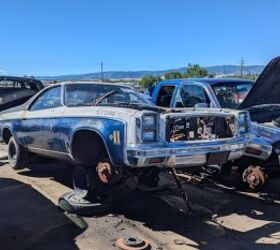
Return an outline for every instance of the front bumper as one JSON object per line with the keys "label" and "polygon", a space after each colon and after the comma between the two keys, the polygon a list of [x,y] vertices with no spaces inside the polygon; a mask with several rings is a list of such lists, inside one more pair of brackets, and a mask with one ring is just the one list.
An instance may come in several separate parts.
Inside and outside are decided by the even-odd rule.
{"label": "front bumper", "polygon": [[133,167],[159,166],[160,167],[185,167],[202,166],[207,164],[207,158],[210,153],[215,153],[229,151],[228,160],[229,161],[238,159],[243,156],[244,150],[249,142],[248,138],[244,137],[237,137],[224,140],[203,141],[197,142],[174,143],[164,144],[166,145],[153,144],[145,145],[143,144],[132,147],[127,148],[127,165]]}
{"label": "front bumper", "polygon": [[268,141],[261,137],[257,136],[252,136],[248,142],[246,147],[244,151],[244,156],[247,156],[262,160],[267,160],[270,156],[272,152],[272,145]]}

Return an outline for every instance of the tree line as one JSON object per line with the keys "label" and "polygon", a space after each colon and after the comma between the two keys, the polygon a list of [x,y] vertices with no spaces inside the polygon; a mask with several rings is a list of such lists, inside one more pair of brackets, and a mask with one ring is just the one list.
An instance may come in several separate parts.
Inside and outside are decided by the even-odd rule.
{"label": "tree line", "polygon": [[[202,67],[198,64],[188,64],[188,68],[187,66],[186,72],[169,72],[165,73],[164,78],[165,79],[174,79],[183,78],[200,77],[204,77],[209,76],[207,69],[206,69]],[[147,75],[142,78],[139,83],[141,88],[143,89],[152,87],[153,86],[155,82],[162,80],[162,77],[160,76],[155,76]]]}

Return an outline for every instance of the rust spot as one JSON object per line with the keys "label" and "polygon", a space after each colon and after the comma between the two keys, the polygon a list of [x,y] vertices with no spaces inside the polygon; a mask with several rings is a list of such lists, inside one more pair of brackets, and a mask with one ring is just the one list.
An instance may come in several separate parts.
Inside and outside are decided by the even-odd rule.
{"label": "rust spot", "polygon": [[102,161],[104,162],[99,162],[96,168],[98,176],[101,182],[105,184],[112,185],[116,184],[122,177],[122,168],[116,168],[111,165],[112,164],[107,161]]}
{"label": "rust spot", "polygon": [[248,183],[249,187],[253,189],[257,188],[257,187],[265,184],[265,181],[267,177],[263,171],[262,170],[260,166],[249,166],[243,173],[243,181]]}

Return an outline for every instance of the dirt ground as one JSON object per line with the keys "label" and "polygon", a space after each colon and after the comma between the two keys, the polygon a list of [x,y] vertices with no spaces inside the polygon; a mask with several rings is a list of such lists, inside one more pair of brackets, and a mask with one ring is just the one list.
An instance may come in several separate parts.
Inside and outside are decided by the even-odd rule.
{"label": "dirt ground", "polygon": [[[191,213],[184,213],[185,205],[176,190],[165,190],[158,193],[145,192],[135,189],[133,182],[114,188],[114,207],[109,213],[102,216],[85,218],[65,213],[56,206],[59,196],[71,189],[71,168],[59,162],[35,163],[29,168],[16,172],[10,169],[6,160],[0,160],[0,249],[95,249],[117,249],[114,244],[115,240],[123,236],[139,236],[149,241],[152,249],[275,249],[280,249],[280,177],[271,180],[263,193],[249,192],[240,182],[238,175],[234,175],[228,180],[237,190],[231,190],[220,188],[214,185],[197,186],[187,183],[183,185],[191,201],[192,209]],[[163,183],[173,182],[168,176],[162,175]],[[266,195],[267,191],[271,195]]]}

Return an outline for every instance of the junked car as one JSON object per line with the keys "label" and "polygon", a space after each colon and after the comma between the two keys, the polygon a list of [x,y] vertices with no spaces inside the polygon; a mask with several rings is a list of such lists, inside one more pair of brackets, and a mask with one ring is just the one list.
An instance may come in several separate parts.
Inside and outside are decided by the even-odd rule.
{"label": "junked car", "polygon": [[28,77],[5,76],[0,76],[0,111],[16,106],[20,105],[24,103],[31,97],[41,90],[44,87],[41,81]]}
{"label": "junked car", "polygon": [[61,83],[44,89],[24,104],[3,113],[0,118],[0,139],[8,145],[8,156],[11,167],[15,169],[21,169],[28,165],[31,153],[57,159],[65,160],[75,164],[73,178],[73,183],[76,193],[85,196],[95,192],[100,186],[95,183],[112,185],[123,178],[125,172],[137,169],[137,176],[155,169],[177,169],[186,170],[191,167],[198,168],[204,166],[215,167],[230,161],[239,159],[243,155],[244,149],[251,141],[250,122],[248,112],[224,109],[197,108],[173,109],[156,107],[132,89],[119,85],[100,83],[77,83]]}
{"label": "junked car", "polygon": [[[159,81],[155,86],[152,96],[152,102],[157,105],[170,108],[201,107],[205,107],[226,108],[240,110],[244,109],[249,112],[252,122],[252,130],[255,135],[254,141],[258,144],[258,140],[265,140],[267,145],[257,148],[246,147],[244,157],[236,163],[241,166],[244,171],[243,178],[246,180],[256,173],[257,177],[263,179],[266,174],[262,169],[270,170],[274,168],[279,168],[280,142],[280,92],[279,88],[280,78],[280,58],[278,57],[271,61],[260,75],[256,82],[244,79],[232,78],[200,78],[174,79]],[[251,165],[261,165],[262,168],[252,168]]]}

